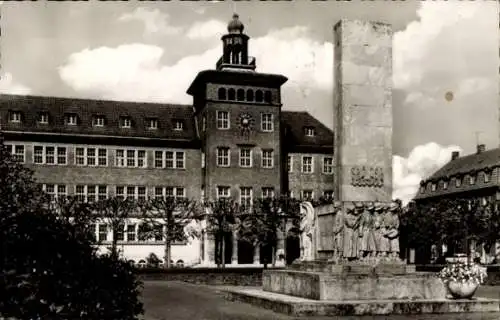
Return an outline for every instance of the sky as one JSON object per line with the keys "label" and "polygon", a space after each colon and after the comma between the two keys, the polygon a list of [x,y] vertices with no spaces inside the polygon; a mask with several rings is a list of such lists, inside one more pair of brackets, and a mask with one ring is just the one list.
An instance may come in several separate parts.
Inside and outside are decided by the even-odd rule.
{"label": "sky", "polygon": [[[462,154],[474,153],[477,143],[484,143],[487,149],[499,147],[499,24],[498,5],[496,1],[313,1],[299,0],[274,2],[264,1],[242,1],[100,2],[92,1],[86,2],[1,2],[1,50],[0,93],[191,104],[192,100],[185,92],[199,70],[214,69],[222,51],[220,37],[225,33],[227,24],[236,10],[250,39],[250,55],[257,57],[257,72],[284,74],[289,79],[283,88],[283,110],[306,110],[332,129],[333,122],[333,25],[342,18],[386,22],[393,26],[393,147],[394,197],[409,201],[417,190],[419,182],[450,160],[452,150],[459,150]],[[447,92],[453,92],[453,100],[445,99]]]}

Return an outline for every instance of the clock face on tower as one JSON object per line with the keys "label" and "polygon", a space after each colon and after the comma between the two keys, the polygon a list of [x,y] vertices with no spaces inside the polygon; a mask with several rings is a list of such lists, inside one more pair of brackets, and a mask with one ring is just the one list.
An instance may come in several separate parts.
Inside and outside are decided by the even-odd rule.
{"label": "clock face on tower", "polygon": [[253,129],[254,124],[254,120],[249,113],[241,113],[238,118],[238,125],[242,134],[249,134]]}

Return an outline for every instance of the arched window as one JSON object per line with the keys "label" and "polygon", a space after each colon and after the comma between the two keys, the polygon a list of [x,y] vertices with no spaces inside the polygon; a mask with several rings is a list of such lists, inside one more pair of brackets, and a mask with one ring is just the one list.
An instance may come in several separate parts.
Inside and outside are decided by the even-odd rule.
{"label": "arched window", "polygon": [[240,101],[244,101],[245,97],[245,93],[244,89],[238,89],[237,92],[237,100]]}
{"label": "arched window", "polygon": [[231,88],[228,91],[228,100],[233,100],[234,102],[235,98],[235,89]]}
{"label": "arched window", "polygon": [[218,91],[218,99],[221,100],[226,100],[226,89],[224,88],[219,88]]}
{"label": "arched window", "polygon": [[263,92],[261,90],[257,90],[256,93],[256,98],[255,96],[256,102],[262,102],[263,100]]}
{"label": "arched window", "polygon": [[267,90],[269,91],[265,91],[265,95],[264,99],[266,101],[264,102],[271,103],[272,99],[272,95],[271,91]]}
{"label": "arched window", "polygon": [[254,93],[252,89],[248,89],[246,93],[246,100],[249,101],[253,101],[254,99]]}

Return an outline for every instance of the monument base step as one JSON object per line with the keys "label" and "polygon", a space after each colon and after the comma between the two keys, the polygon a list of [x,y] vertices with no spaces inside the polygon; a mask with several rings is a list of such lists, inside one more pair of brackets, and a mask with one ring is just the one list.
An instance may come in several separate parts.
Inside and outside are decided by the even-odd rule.
{"label": "monument base step", "polygon": [[231,301],[238,301],[250,304],[277,312],[297,317],[304,316],[346,316],[379,315],[425,314],[434,313],[442,314],[447,313],[491,313],[494,319],[500,319],[500,299],[493,299],[477,298],[470,300],[428,299],[406,300],[381,300],[335,301],[326,300],[322,301],[313,300],[285,295],[271,292],[267,292],[257,288],[240,287],[224,288],[223,291],[225,298]]}
{"label": "monument base step", "polygon": [[447,289],[439,278],[433,273],[410,273],[402,275],[373,275],[344,273],[340,274],[324,273],[290,270],[264,270],[262,277],[263,291],[282,294],[314,300],[331,300],[335,301],[358,300],[368,300],[381,299],[385,300],[400,299],[442,299],[446,297]]}

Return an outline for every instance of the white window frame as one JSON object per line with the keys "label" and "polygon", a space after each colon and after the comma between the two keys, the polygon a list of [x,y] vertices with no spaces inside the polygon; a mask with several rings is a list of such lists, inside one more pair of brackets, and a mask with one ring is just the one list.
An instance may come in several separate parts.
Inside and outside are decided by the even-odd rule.
{"label": "white window frame", "polygon": [[[312,156],[302,156],[301,167],[301,172],[304,173],[314,173],[314,157]],[[305,166],[305,159],[309,159],[311,160],[310,167],[310,171],[308,171],[304,170]]]}
{"label": "white window frame", "polygon": [[[68,186],[63,184],[42,184],[42,190],[48,194],[52,198],[53,196],[53,200],[57,199],[60,196],[67,196],[68,194]],[[47,191],[47,187],[49,186],[53,186],[54,188],[54,192],[51,192]],[[59,187],[64,187],[65,191],[63,192],[61,191],[60,193]]]}
{"label": "white window frame", "polygon": [[184,129],[184,122],[181,120],[175,120],[174,125],[174,130],[177,131],[183,131]]}
{"label": "white window frame", "polygon": [[[251,148],[247,147],[241,147],[239,151],[239,166],[243,168],[251,168],[253,165],[253,153]],[[248,156],[244,155],[243,157],[242,152],[247,152],[248,150],[249,154]],[[243,165],[242,162],[242,161],[244,161]]]}
{"label": "white window frame", "polygon": [[120,118],[120,127],[128,129],[132,127],[132,119],[129,117],[123,116],[121,117]]}
{"label": "white window frame", "polygon": [[491,179],[491,174],[488,172],[483,172],[483,178],[485,183],[489,183]]}
{"label": "white window frame", "polygon": [[[274,130],[274,115],[271,113],[262,113],[261,116],[261,130],[264,132],[273,132]],[[270,116],[270,119],[267,119],[268,116]]]}
{"label": "white window frame", "polygon": [[[301,191],[301,194],[302,200],[312,200],[314,199],[314,190],[310,189],[305,189]],[[311,193],[311,197],[308,199],[304,196],[306,192],[310,192]]]}
{"label": "white window frame", "polygon": [[93,120],[93,125],[96,127],[104,127],[105,121],[105,117],[101,115],[97,115],[99,116],[95,116]]}
{"label": "white window frame", "polygon": [[[333,174],[333,157],[324,157],[323,160],[323,173],[326,174]],[[327,163],[329,159],[330,164],[327,164]],[[327,170],[329,167],[329,171]]]}
{"label": "white window frame", "polygon": [[457,176],[455,179],[455,185],[457,188],[462,186],[463,180],[462,182],[462,177],[458,178]]}
{"label": "white window frame", "polygon": [[14,123],[21,123],[22,115],[23,114],[19,111],[11,111],[9,115],[9,122]]}
{"label": "white window frame", "polygon": [[[323,198],[328,199],[333,199],[334,193],[334,191],[332,190],[324,190],[323,193]],[[327,198],[327,194],[331,194],[331,196],[328,196]]]}
{"label": "white window frame", "polygon": [[293,171],[293,157],[292,155],[288,155],[287,158],[287,171],[288,173],[292,173]]}
{"label": "white window frame", "polygon": [[[108,161],[107,157],[108,155],[108,151],[106,148],[92,147],[74,147],[74,164],[77,166],[103,167],[107,167]],[[94,150],[94,156],[89,156],[89,149]],[[89,158],[94,159],[94,164],[89,164]],[[102,156],[100,155],[100,151],[104,150],[106,155]],[[100,164],[100,160],[105,159],[105,164]],[[78,163],[78,159],[83,159],[83,163]],[[80,150],[83,150],[83,155],[78,154]]]}
{"label": "white window frame", "polygon": [[274,168],[274,150],[270,149],[263,149],[261,153],[261,164],[262,168],[264,168],[269,169]]}
{"label": "white window frame", "polygon": [[[226,130],[230,129],[230,115],[229,111],[219,110],[216,113],[216,121],[217,129],[222,130]],[[225,115],[228,117],[223,117],[220,115]]]}
{"label": "white window frame", "polygon": [[77,115],[75,114],[68,114],[66,117],[66,124],[72,126],[76,126],[78,122]]}
{"label": "white window frame", "polygon": [[474,175],[470,175],[469,178],[469,183],[470,185],[474,185],[476,182],[476,176]]}
{"label": "white window frame", "polygon": [[[21,144],[12,144],[6,143],[4,144],[11,156],[14,160],[20,163],[25,163],[26,161],[26,146]],[[22,153],[17,153],[16,147],[22,147]]]}
{"label": "white window frame", "polygon": [[[228,186],[217,186],[217,199],[228,198],[232,197],[231,196],[231,188]],[[223,194],[221,194],[221,191],[226,191],[227,191],[227,195],[223,192]]]}
{"label": "white window frame", "polygon": [[[84,200],[83,202],[88,202],[89,195],[94,196],[96,202],[102,200],[107,199],[109,196],[109,189],[107,185],[98,184],[86,185],[82,184],[78,184],[74,186],[74,194],[76,197],[81,196],[83,196]],[[83,193],[77,193],[78,187],[83,187]],[[102,187],[104,187],[105,193],[100,192]]]}
{"label": "white window frame", "polygon": [[305,127],[304,130],[305,132],[305,136],[310,137],[314,137],[315,135],[315,128],[313,127]]}
{"label": "white window frame", "polygon": [[[167,191],[172,191],[172,196],[168,195],[169,197],[180,198],[186,198],[186,189],[185,187],[175,186],[177,187],[171,186],[155,186],[154,189],[154,198],[159,199],[157,198],[166,199],[167,197]],[[159,190],[161,190],[161,194],[156,193]],[[181,191],[182,195],[181,196],[179,191]]]}
{"label": "white window frame", "polygon": [[[248,201],[250,207],[251,205],[252,207],[253,199],[253,191],[252,187],[240,187],[240,205],[246,205],[246,201]],[[246,194],[247,191],[249,191],[249,194]]]}
{"label": "white window frame", "polygon": [[[138,223],[128,222],[127,222],[124,229],[124,241],[129,242],[137,242],[138,240]],[[133,240],[129,239],[129,234],[133,234],[134,235],[134,239]],[[134,231],[130,232],[129,227],[132,227],[133,225],[133,230]]]}
{"label": "white window frame", "polygon": [[[98,242],[104,241],[102,242],[108,241],[110,232],[109,233],[109,228],[108,224],[101,222],[96,224],[96,234],[97,232],[96,238]],[[102,238],[101,240],[100,234],[101,236],[101,227],[104,227],[106,231],[106,235],[103,240]]]}
{"label": "white window frame", "polygon": [[[68,165],[68,147],[66,146],[44,145],[41,145],[35,144],[37,145],[33,145],[33,149],[32,160],[33,164],[42,165],[54,165],[63,166]],[[52,155],[54,159],[54,163],[47,163],[47,148],[54,148],[54,154]],[[42,149],[42,162],[35,162],[35,157],[38,155],[34,152],[37,147],[41,147]],[[64,149],[65,150],[64,155],[64,163],[61,163],[63,162],[58,160],[63,157],[59,155],[59,151],[60,149]]]}
{"label": "white window frame", "polygon": [[[231,152],[230,148],[226,147],[217,147],[216,152],[216,163],[217,167],[230,167],[231,165]],[[219,159],[223,159],[226,158],[227,156],[227,164],[220,164]],[[223,152],[221,151],[225,150],[227,151],[227,155],[221,155],[220,156],[219,151]]]}
{"label": "white window frame", "polygon": [[437,190],[437,183],[431,183],[431,191],[434,192]]}
{"label": "white window frame", "polygon": [[45,112],[41,112],[43,113],[40,113],[40,117],[38,123],[41,124],[48,124],[49,122],[49,114]]}
{"label": "white window frame", "polygon": [[[148,168],[148,154],[147,150],[143,149],[115,149],[115,167],[126,168]],[[128,157],[129,152],[133,151],[134,157]],[[128,160],[133,160],[134,165],[128,165]],[[140,152],[144,154],[144,157],[139,157]],[[142,166],[138,164],[141,159],[142,163]],[[120,152],[123,155],[119,155]]]}
{"label": "white window frame", "polygon": [[[148,189],[146,186],[142,185],[118,185],[116,186],[115,187],[115,195],[119,197],[128,198],[133,198],[131,199],[139,200],[139,196],[143,194],[138,191],[143,190],[144,190],[144,197],[143,201],[148,199]],[[128,192],[129,188],[133,188],[134,192],[133,194],[129,194]],[[123,193],[119,193],[119,188],[123,188]]]}
{"label": "white window frame", "polygon": [[[153,150],[154,161],[154,165],[153,163],[154,168],[163,169],[185,169],[186,163],[186,152],[183,150],[173,150]],[[172,166],[167,166],[167,162],[172,162]],[[172,155],[172,157],[167,158],[167,153]],[[156,156],[161,153],[161,158]],[[161,162],[161,166],[157,166],[159,162]],[[182,165],[179,165],[181,160],[182,160]]]}
{"label": "white window frame", "polygon": [[448,188],[448,181],[443,181],[443,190],[447,190]]}
{"label": "white window frame", "polygon": [[148,129],[154,130],[158,129],[158,120],[156,119],[149,119]]}
{"label": "white window frame", "polygon": [[[262,198],[266,199],[267,198],[274,198],[275,196],[275,191],[274,187],[262,187],[261,191],[262,197]],[[269,193],[271,194],[269,197]]]}

